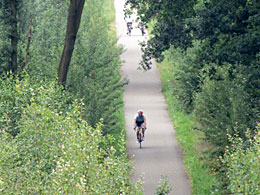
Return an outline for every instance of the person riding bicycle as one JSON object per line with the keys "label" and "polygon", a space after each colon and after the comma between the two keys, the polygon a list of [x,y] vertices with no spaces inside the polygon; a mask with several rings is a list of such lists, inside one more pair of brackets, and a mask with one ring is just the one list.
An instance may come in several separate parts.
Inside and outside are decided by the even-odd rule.
{"label": "person riding bicycle", "polygon": [[144,135],[146,127],[146,116],[144,115],[142,110],[138,110],[138,113],[135,115],[134,120],[134,130],[136,131],[137,137],[137,141],[138,139],[138,130],[139,128],[137,127],[141,127],[142,129],[142,133],[143,135],[142,139],[144,142]]}
{"label": "person riding bicycle", "polygon": [[130,36],[133,22],[130,16],[129,17],[128,16],[126,20],[127,30],[127,34],[129,34]]}
{"label": "person riding bicycle", "polygon": [[145,23],[143,22],[141,22],[139,26],[143,37],[144,33],[145,35],[145,30],[144,32],[145,28]]}

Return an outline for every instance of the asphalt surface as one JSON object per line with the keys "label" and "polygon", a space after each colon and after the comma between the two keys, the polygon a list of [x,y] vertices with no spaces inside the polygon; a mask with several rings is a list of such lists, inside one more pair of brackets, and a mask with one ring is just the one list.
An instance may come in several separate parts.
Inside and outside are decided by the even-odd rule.
{"label": "asphalt surface", "polygon": [[[167,105],[161,90],[161,83],[159,73],[155,65],[151,70],[147,71],[137,70],[142,55],[138,42],[149,39],[147,35],[143,36],[142,37],[140,29],[136,28],[137,24],[135,24],[131,36],[126,34],[127,30],[123,12],[124,0],[115,0],[117,34],[119,39],[118,44],[123,46],[125,48],[125,52],[121,55],[121,59],[125,62],[122,68],[122,75],[129,79],[129,84],[125,87],[124,94],[124,110],[126,122],[127,136],[127,150],[130,158],[134,160],[133,164],[134,170],[133,182],[135,182],[141,177],[143,177],[144,185],[144,195],[153,195],[161,177],[162,176],[167,176],[170,185],[173,189],[170,194],[179,195],[188,195],[192,194],[189,178],[185,171],[183,160],[182,152],[176,140],[174,128],[168,114]],[[136,142],[136,136],[133,130],[133,119],[138,109],[142,109],[147,118],[147,130],[145,136],[145,140],[142,144],[142,150]]]}

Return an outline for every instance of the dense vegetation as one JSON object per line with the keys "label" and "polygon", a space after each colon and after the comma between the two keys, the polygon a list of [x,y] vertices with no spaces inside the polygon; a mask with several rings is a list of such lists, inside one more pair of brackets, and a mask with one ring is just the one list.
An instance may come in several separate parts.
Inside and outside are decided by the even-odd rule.
{"label": "dense vegetation", "polygon": [[[165,60],[170,66],[171,76],[170,81],[173,98],[177,100],[182,109],[195,120],[193,127],[204,133],[205,140],[211,145],[212,170],[219,174],[220,180],[212,187],[212,192],[219,193],[235,193],[256,194],[260,185],[257,171],[251,176],[252,171],[248,169],[249,163],[246,159],[250,157],[250,165],[260,170],[260,162],[253,160],[259,158],[258,147],[251,139],[257,134],[257,124],[260,120],[260,63],[259,59],[260,53],[260,3],[256,0],[228,1],[210,0],[206,1],[200,0],[177,1],[133,0],[127,0],[127,7],[136,8],[140,18],[143,22],[152,23],[151,38],[148,42],[143,44],[143,60],[140,64],[146,69],[151,69],[150,58],[156,58],[158,62]],[[229,137],[239,137],[243,146],[239,147],[230,141]],[[239,157],[244,151],[252,151],[249,156]],[[218,156],[225,157],[225,163],[216,160]],[[250,183],[245,183],[243,178],[250,178]],[[243,177],[235,177],[241,170]],[[227,147],[231,147],[233,152],[226,152]],[[236,171],[232,170],[232,166],[238,165]],[[251,136],[246,135],[249,128],[251,132]],[[238,186],[241,191],[233,191]],[[252,188],[247,187],[252,184]]]}
{"label": "dense vegetation", "polygon": [[20,80],[11,76],[1,80],[0,90],[1,96],[0,110],[1,114],[0,123],[0,145],[1,149],[0,154],[1,158],[0,163],[0,190],[1,194],[108,194],[118,193],[135,194],[139,191],[131,184],[128,176],[131,168],[126,155],[122,137],[120,141],[120,157],[116,155],[116,150],[111,144],[112,140],[108,140],[101,134],[102,124],[98,124],[95,129],[88,125],[82,116],[83,103],[72,100],[71,94],[67,93],[57,85],[56,81],[50,82],[46,81],[36,82],[27,76]]}
{"label": "dense vegetation", "polygon": [[79,32],[78,44],[76,45],[75,52],[67,82],[70,91],[84,101],[86,109],[84,114],[88,123],[94,127],[102,117],[104,126],[102,129],[104,135],[108,133],[116,135],[120,132],[123,125],[121,121],[120,114],[122,117],[122,88],[123,82],[121,82],[120,71],[120,65],[119,56],[122,50],[116,47],[116,39],[115,34],[111,35],[110,29],[110,25],[113,21],[106,13],[106,16],[100,7],[104,6],[109,11],[115,11],[102,1],[94,1],[86,7],[82,17],[82,27]]}
{"label": "dense vegetation", "polygon": [[[121,110],[122,103],[121,96],[122,93],[121,88],[122,84],[119,72],[120,65],[119,56],[121,50],[116,47],[116,37],[110,33],[111,24],[115,19],[108,14],[113,12],[113,4],[108,1],[104,2],[98,1],[87,1],[82,17],[81,27],[77,36],[73,58],[71,59],[70,70],[68,74],[66,89],[80,99],[83,99],[86,106],[85,118],[92,127],[103,117],[104,123],[103,133],[121,132],[122,123],[119,117]],[[17,8],[21,13],[17,15],[17,38],[18,42],[17,47],[17,61],[19,62],[15,71],[12,67],[11,58],[13,51],[10,41],[13,30],[8,31],[10,24],[5,16],[5,12],[11,12],[7,1],[1,2],[1,17],[5,18],[4,23],[0,25],[1,31],[1,41],[0,48],[6,52],[1,52],[1,73],[7,72],[12,69],[15,72],[24,68],[30,76],[39,80],[46,79],[56,79],[57,75],[57,71],[62,52],[65,35],[67,15],[63,13],[68,13],[68,2],[51,0],[46,2],[36,2],[20,1],[16,4]],[[25,54],[25,49],[28,43],[28,33],[31,25],[29,56],[25,67],[23,63]],[[102,100],[102,102],[96,103]]]}
{"label": "dense vegetation", "polygon": [[51,0],[41,1],[5,0],[0,2],[0,71],[1,75],[0,84],[0,194],[138,194],[142,193],[141,188],[130,183],[131,167],[126,155],[125,145],[124,120],[122,112],[122,83],[119,70],[121,65],[119,58],[122,49],[116,47],[115,29],[113,29],[114,15],[113,0],[87,0],[82,13],[80,27],[76,37],[71,37],[77,42],[69,47],[74,49],[67,76],[66,85],[59,83],[57,78],[66,34],[66,27],[68,11],[72,4],[80,1],[67,1]]}

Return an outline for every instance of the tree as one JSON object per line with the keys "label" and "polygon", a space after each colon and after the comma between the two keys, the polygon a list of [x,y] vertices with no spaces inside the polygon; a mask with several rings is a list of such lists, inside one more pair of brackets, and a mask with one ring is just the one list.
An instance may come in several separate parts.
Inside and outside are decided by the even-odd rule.
{"label": "tree", "polygon": [[153,21],[155,24],[151,32],[152,36],[148,42],[143,44],[143,56],[142,67],[146,69],[150,69],[151,65],[149,61],[152,58],[156,58],[157,62],[163,60],[163,56],[162,53],[170,48],[171,45],[178,47],[186,48],[192,45],[192,36],[191,31],[192,29],[188,28],[188,19],[194,16],[195,14],[193,7],[197,2],[196,0],[185,0],[187,1],[179,0],[174,1],[140,0],[126,0],[126,7],[130,7],[132,9],[136,9],[141,21],[147,23]]}
{"label": "tree", "polygon": [[[57,73],[64,45],[64,41],[66,33],[67,18],[67,14],[69,6],[70,2],[69,1],[48,0],[44,1],[27,1],[23,3],[23,10],[27,9],[25,14],[24,11],[22,18],[24,23],[21,30],[20,34],[21,38],[21,44],[19,44],[19,51],[22,51],[22,57],[26,56],[26,54],[29,54],[27,60],[26,66],[24,67],[29,74],[39,79],[53,79],[57,78]],[[19,65],[21,64],[24,65],[25,59],[21,59]],[[30,25],[31,27],[31,41],[29,40],[30,36]],[[28,43],[30,44],[28,48]]]}
{"label": "tree", "polygon": [[84,6],[85,0],[70,0],[70,4],[68,13],[67,26],[66,34],[63,52],[62,55],[59,66],[58,73],[58,79],[59,83],[64,85],[66,82],[67,73],[68,71],[72,55],[77,34],[80,24],[82,12]]}
{"label": "tree", "polygon": [[121,64],[118,57],[122,50],[116,46],[117,40],[115,36],[111,35],[111,23],[114,22],[114,17],[107,15],[109,6],[111,1],[109,0],[86,1],[86,8],[82,15],[82,27],[79,29],[78,36],[75,46],[73,60],[72,60],[66,83],[72,93],[77,94],[77,98],[83,99],[86,109],[83,114],[89,125],[95,127],[102,117],[103,121],[103,125],[102,132],[104,135],[109,134],[118,135],[122,130],[121,120],[119,115],[122,105],[122,87],[123,83],[121,82],[120,69]]}
{"label": "tree", "polygon": [[22,3],[22,1],[12,0],[3,0],[0,4],[1,13],[0,17],[3,21],[6,29],[5,30],[5,35],[1,35],[4,36],[9,42],[10,40],[9,44],[5,45],[2,46],[2,50],[7,50],[7,52],[4,52],[4,54],[3,58],[7,58],[6,62],[7,64],[3,69],[8,71],[12,69],[12,72],[16,72],[18,68],[18,43],[19,39],[18,28],[18,14],[20,10],[20,6]]}
{"label": "tree", "polygon": [[134,0],[127,0],[126,5],[132,9],[136,8],[140,19],[145,22],[154,22],[151,39],[147,43],[143,45],[143,67],[149,69],[151,65],[147,62],[152,58],[155,58],[159,61],[163,59],[162,53],[170,48],[170,46],[178,47],[185,49],[192,46],[192,42],[196,40],[203,41],[206,49],[202,55],[206,55],[209,64],[212,62],[222,64],[226,62],[232,64],[238,63],[247,65],[256,59],[256,54],[260,53],[260,36],[259,15],[260,3],[256,0],[236,0],[232,1],[218,0],[201,1],[197,0],[178,1]]}
{"label": "tree", "polygon": [[194,30],[194,38],[198,40],[207,40],[207,47],[209,52],[211,62],[216,62],[220,64],[227,62],[233,65],[237,63],[247,66],[256,60],[256,56],[260,51],[260,15],[259,11],[260,7],[260,2],[255,0],[250,1],[246,0],[225,1],[223,0],[212,0],[207,2],[198,9],[197,16],[192,25]]}

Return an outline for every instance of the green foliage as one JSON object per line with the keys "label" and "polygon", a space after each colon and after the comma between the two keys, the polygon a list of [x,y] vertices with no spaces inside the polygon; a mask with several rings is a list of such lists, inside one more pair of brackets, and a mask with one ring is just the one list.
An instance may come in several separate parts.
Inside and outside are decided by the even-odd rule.
{"label": "green foliage", "polygon": [[[29,55],[27,65],[25,67],[30,74],[39,77],[46,77],[55,78],[57,74],[57,70],[65,35],[66,19],[68,6],[68,2],[52,0],[42,1],[38,0],[34,1],[22,1],[20,0],[15,2],[17,6],[17,35],[15,35],[18,39],[18,70],[22,67],[28,42],[29,26],[32,25],[32,35],[29,50]],[[12,66],[10,57],[12,52],[10,38],[13,34],[10,23],[12,19],[10,15],[10,4],[5,0],[0,2],[0,50],[1,48],[0,56],[0,73],[7,72],[11,69]]]}
{"label": "green foliage", "polygon": [[[77,94],[78,98],[83,98],[86,106],[85,117],[90,125],[95,126],[103,117],[104,123],[103,133],[109,133],[120,134],[122,127],[122,89],[121,91],[122,84],[119,70],[120,68],[119,55],[122,51],[116,47],[116,39],[114,30],[111,31],[111,25],[114,21],[114,15],[110,13],[113,11],[113,2],[109,0],[104,1],[87,1],[82,18],[82,23],[79,31],[69,72],[68,87],[72,93]],[[45,1],[24,1],[20,3],[23,9],[18,17],[20,22],[19,29],[19,65],[23,64],[22,63],[28,38],[29,25],[32,25],[32,35],[30,44],[28,61],[25,68],[29,74],[39,80],[44,79],[54,79],[57,75],[57,70],[61,54],[64,41],[67,15],[68,6],[68,2],[51,0]],[[6,52],[8,43],[4,37],[8,35],[6,26],[3,22],[0,26],[3,31],[0,35],[4,35],[0,42],[0,47],[1,45]],[[7,61],[5,58],[1,58],[3,67]],[[19,114],[11,118],[21,116]]]}
{"label": "green foliage", "polygon": [[162,53],[167,50],[172,46],[186,49],[192,46],[192,42],[198,40],[203,41],[206,45],[202,53],[203,56],[207,56],[208,63],[215,62],[222,64],[226,62],[233,64],[238,63],[248,65],[254,60],[259,51],[259,27],[259,11],[260,4],[258,0],[248,1],[242,1],[236,0],[227,2],[223,0],[196,1],[192,0],[186,1],[157,1],[151,0],[147,1],[139,0],[130,0],[126,1],[126,6],[138,9],[138,14],[141,20],[148,23],[154,20],[155,24],[151,31],[152,37],[144,47],[144,52],[142,66],[147,69],[151,68],[149,60],[154,57],[158,60],[164,59]]}
{"label": "green foliage", "polygon": [[78,37],[70,70],[68,77],[68,83],[70,90],[80,98],[83,98],[86,107],[85,116],[89,124],[94,127],[100,120],[102,118],[104,123],[103,132],[105,134],[120,134],[122,127],[120,123],[120,114],[122,114],[120,110],[122,106],[122,86],[120,72],[119,73],[120,68],[119,55],[122,51],[116,47],[116,40],[114,36],[111,36],[110,29],[110,25],[114,17],[105,17],[105,12],[106,8],[103,5],[104,1],[88,1],[82,16],[82,21],[81,28],[78,34]]}
{"label": "green foliage", "polygon": [[[16,122],[19,126],[20,133],[13,137],[5,130],[9,128],[8,121],[1,120],[7,124],[4,130],[1,126],[0,137],[0,145],[1,149],[0,154],[0,190],[1,194],[116,194],[137,194],[140,190],[130,184],[129,171],[131,167],[128,162],[125,150],[121,150],[121,157],[116,156],[116,150],[112,147],[103,149],[99,147],[102,144],[109,145],[101,133],[101,124],[97,125],[96,129],[91,128],[86,121],[82,120],[82,105],[76,102],[69,105],[64,105],[64,102],[71,101],[64,95],[58,98],[56,94],[60,94],[60,89],[55,85],[47,83],[37,83],[31,84],[31,80],[25,78],[21,81],[15,80],[15,86],[11,89],[15,92],[6,91],[1,94],[1,97],[9,97],[19,91],[25,98],[29,98],[31,102],[23,101],[17,102],[16,107],[20,107],[21,116]],[[69,109],[66,113],[60,110],[65,106]],[[21,86],[27,82],[28,87],[24,89]]]}
{"label": "green foliage", "polygon": [[203,59],[200,59],[198,54],[202,51],[199,43],[198,43],[194,43],[192,48],[187,49],[187,51],[183,51],[179,49],[173,48],[169,49],[165,54],[165,60],[172,65],[172,77],[170,81],[172,82],[172,89],[174,94],[187,112],[191,112],[193,110],[194,98],[195,93],[200,91],[200,77],[199,79],[200,71],[203,66]]}
{"label": "green foliage", "polygon": [[188,29],[186,23],[186,19],[190,17],[194,14],[193,6],[196,4],[196,0],[191,0],[183,1],[179,0],[173,1],[162,1],[150,0],[146,1],[142,0],[126,0],[126,7],[130,7],[132,9],[137,9],[138,15],[142,21],[146,23],[150,22],[154,19],[155,24],[151,32],[152,36],[148,42],[148,43],[143,45],[143,50],[144,52],[142,64],[143,68],[150,69],[150,63],[148,62],[153,56],[156,60],[161,61],[163,57],[162,53],[170,48],[171,45],[177,46],[182,46],[187,48],[192,42],[192,37],[190,33],[190,29]]}
{"label": "green foliage", "polygon": [[219,64],[226,62],[233,64],[238,63],[248,66],[255,60],[257,52],[259,54],[259,36],[260,38],[259,29],[259,9],[260,5],[259,1],[255,0],[249,2],[236,0],[227,2],[222,0],[211,0],[204,3],[204,5],[198,10],[196,19],[194,19],[195,24],[194,24],[196,31],[194,31],[195,37],[200,40],[208,40],[208,46],[206,51],[213,48],[213,52],[210,52],[211,60],[219,62]]}
{"label": "green foliage", "polygon": [[252,138],[250,131],[247,132],[247,140],[243,141],[238,135],[234,136],[229,136],[229,140],[231,143],[231,147],[227,147],[224,156],[221,160],[225,169],[225,174],[228,179],[229,183],[227,188],[231,194],[250,194],[255,195],[260,194],[260,135],[260,125],[258,125],[258,133]]}
{"label": "green foliage", "polygon": [[[116,42],[115,29],[110,25],[114,22],[113,3],[111,0],[104,1],[87,1],[83,15],[81,24],[77,39],[69,73],[68,89],[79,98],[83,98],[87,108],[84,115],[89,124],[94,127],[103,117],[104,126],[102,130],[104,134],[110,133],[119,136],[123,128],[122,95],[122,84],[119,70],[120,68],[119,55],[122,51],[116,47]],[[65,1],[50,0],[44,1],[39,0],[35,1],[21,1],[22,11],[17,15],[19,23],[18,27],[19,35],[19,42],[18,46],[19,54],[18,65],[21,66],[22,64],[28,39],[29,26],[32,25],[32,35],[29,50],[28,62],[25,67],[26,71],[35,79],[41,82],[56,78],[57,74],[57,70],[61,55],[64,42],[68,7],[69,2]],[[16,122],[16,118],[19,119],[21,115],[21,108],[17,107],[13,104],[19,96],[16,97],[17,94],[11,94],[12,100],[8,108],[3,111],[7,116],[14,129],[10,130],[14,136],[19,132],[19,128]],[[4,51],[8,51],[9,45],[7,24],[2,19],[0,22],[0,37],[0,46]],[[6,1],[1,2],[1,15],[6,21],[9,18],[4,18],[4,11],[8,10],[8,2]],[[9,63],[7,58],[1,58],[0,63],[4,68]],[[5,90],[11,89],[12,83],[2,85]],[[4,2],[6,7],[2,6]],[[9,69],[3,69],[4,72]]]}
{"label": "green foliage", "polygon": [[[237,73],[236,75],[236,79],[231,80],[229,74],[230,66],[226,66],[221,68],[216,66],[216,71],[215,75],[211,77],[207,76],[203,79],[202,91],[196,95],[195,109],[194,113],[201,126],[201,130],[205,132],[206,139],[217,146],[220,146],[220,151],[224,151],[224,146],[228,145],[227,130],[231,130],[230,131],[233,136],[233,131],[236,126],[238,127],[239,135],[244,138],[244,132],[247,127],[251,127],[255,125],[255,118],[251,119],[249,118],[249,114],[251,111],[249,103],[249,97],[245,89],[246,78],[244,78],[241,74]],[[209,75],[208,71],[205,67],[205,75]]]}
{"label": "green foliage", "polygon": [[[27,44],[29,25],[30,23],[32,26],[32,33],[31,42],[29,50],[29,54],[28,62],[26,66],[26,70],[32,75],[38,78],[47,79],[45,78],[53,79],[57,77],[57,71],[61,56],[65,38],[67,17],[68,9],[68,1],[62,1],[52,0],[42,1],[39,0],[35,1],[26,2],[26,6],[29,12],[26,15],[27,21],[27,25],[24,34],[23,43]],[[23,51],[25,51],[25,46],[23,46]]]}
{"label": "green foliage", "polygon": [[172,189],[169,185],[167,179],[167,177],[166,176],[162,176],[159,182],[159,185],[157,186],[155,194],[158,195],[164,195],[169,194],[172,190]]}
{"label": "green foliage", "polygon": [[[33,25],[29,57],[26,68],[30,76],[24,75],[17,78],[10,74],[1,78],[0,85],[0,194],[142,194],[140,183],[136,186],[132,185],[129,176],[131,172],[131,166],[128,161],[125,148],[125,136],[122,132],[123,127],[122,100],[122,84],[119,70],[121,65],[119,59],[120,49],[116,48],[116,38],[110,28],[115,16],[109,14],[113,4],[112,0],[102,1],[87,1],[80,30],[78,35],[70,73],[70,81],[67,92],[60,88],[52,78],[56,77],[58,64],[65,35],[66,15],[69,1],[46,0],[48,1],[23,1],[23,11],[19,16],[19,20],[24,20],[19,27],[19,63],[23,62],[23,56],[28,39],[29,24]],[[82,105],[72,101],[71,94],[83,99]],[[0,21],[1,30],[0,35],[4,37],[4,24]],[[0,39],[0,48],[6,44],[10,44],[4,39]],[[0,63],[7,63],[2,57]],[[108,135],[104,137],[107,133],[116,135],[115,137]],[[110,11],[106,12],[108,4]],[[100,123],[103,119],[104,125]],[[116,148],[112,146],[116,144]]]}
{"label": "green foliage", "polygon": [[[168,87],[163,86],[163,91],[169,96],[168,101],[178,108],[180,107],[175,101],[177,97],[181,107],[186,112],[191,112],[198,123],[196,125],[205,135],[206,139],[210,144],[214,144],[214,152],[218,152],[223,153],[226,145],[230,145],[227,134],[227,129],[232,136],[236,133],[235,128],[241,140],[246,140],[245,132],[247,128],[254,129],[256,124],[260,119],[260,66],[259,55],[260,31],[259,14],[260,2],[256,0],[236,0],[232,1],[214,0],[185,1],[185,3],[178,1],[158,1],[128,0],[126,6],[133,8],[137,8],[139,17],[146,22],[153,22],[151,33],[151,39],[146,43],[142,44],[143,58],[141,63],[146,70],[151,68],[150,60],[155,57],[159,61],[163,59],[162,54],[167,57],[163,64],[171,64],[172,67],[166,67],[167,74],[172,76],[163,82]],[[222,169],[215,168],[213,169],[221,172]],[[169,93],[168,85],[173,90]]]}
{"label": "green foliage", "polygon": [[[0,81],[0,129],[9,133],[13,136],[16,136],[20,131],[20,122],[23,114],[22,111],[26,106],[31,104],[33,101],[39,103],[43,100],[37,98],[39,95],[43,95],[47,97],[44,103],[50,107],[57,110],[57,112],[63,112],[69,109],[69,105],[65,105],[71,101],[67,94],[60,90],[54,91],[48,91],[49,85],[48,87],[48,82],[37,80],[31,80],[27,74],[19,78],[14,77],[10,74],[6,74]],[[52,82],[50,85],[54,87],[55,86]],[[64,104],[59,104],[56,102],[61,102]],[[66,96],[66,99],[62,98]]]}
{"label": "green foliage", "polygon": [[4,72],[12,70],[13,72],[17,70],[17,48],[20,37],[18,26],[22,24],[22,20],[20,20],[16,17],[19,15],[22,15],[22,0],[11,1],[3,0],[0,3],[0,75]]}
{"label": "green foliage", "polygon": [[[162,83],[162,89],[164,94],[167,101],[169,113],[174,125],[174,128],[176,132],[176,136],[184,154],[184,163],[191,180],[193,194],[198,195],[205,194],[209,194],[211,190],[212,186],[216,181],[216,180],[210,169],[207,165],[207,162],[204,161],[206,156],[203,152],[207,149],[205,143],[201,141],[202,137],[203,137],[199,131],[195,129],[195,117],[191,113],[187,114],[183,107],[179,102],[176,97],[174,88],[175,83],[170,80],[175,78],[173,76],[175,66],[173,66],[174,62],[166,60],[172,58],[167,56],[167,55],[171,55],[171,52],[167,52],[166,54],[165,60],[161,63],[157,64],[160,72]],[[180,56],[177,62],[179,62]]]}

